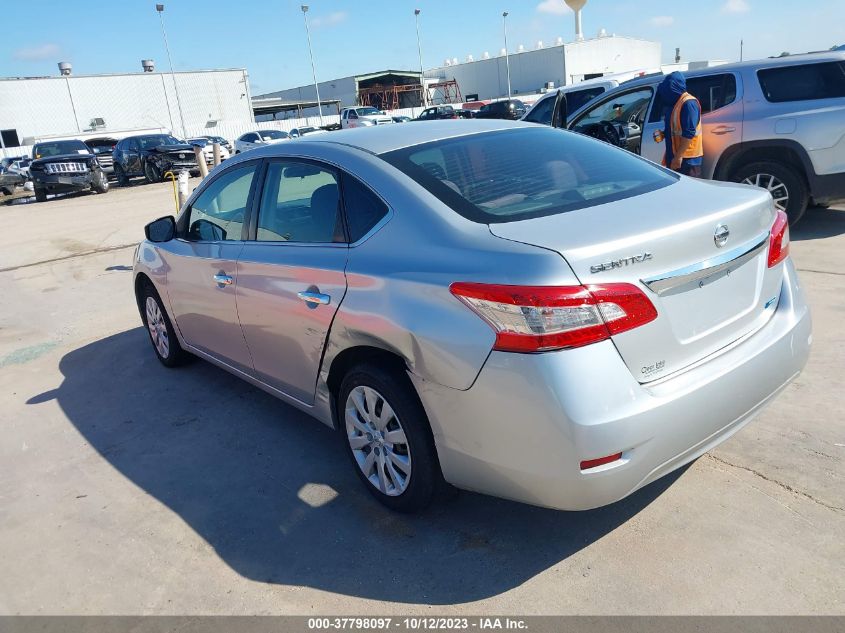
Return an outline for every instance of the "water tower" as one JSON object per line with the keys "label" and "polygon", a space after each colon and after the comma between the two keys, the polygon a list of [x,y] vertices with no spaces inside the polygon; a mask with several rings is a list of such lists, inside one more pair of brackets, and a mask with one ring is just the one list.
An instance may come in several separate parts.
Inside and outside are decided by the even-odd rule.
{"label": "water tower", "polygon": [[575,17],[575,31],[576,41],[583,41],[581,16],[581,12],[586,3],[587,0],[564,0],[566,5],[570,7],[574,11]]}

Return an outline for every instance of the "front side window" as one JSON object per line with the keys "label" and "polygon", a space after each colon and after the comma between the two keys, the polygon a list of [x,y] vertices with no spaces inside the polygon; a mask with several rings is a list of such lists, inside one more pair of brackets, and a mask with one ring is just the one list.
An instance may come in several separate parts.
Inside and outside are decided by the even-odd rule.
{"label": "front side window", "polygon": [[618,95],[606,100],[590,109],[573,124],[572,129],[588,135],[594,125],[604,123],[634,123],[640,126],[644,122],[646,111],[651,100],[652,94],[652,88],[646,88]]}
{"label": "front side window", "polygon": [[845,62],[828,62],[822,63],[794,65],[757,71],[758,77],[764,95],[767,101],[775,103],[796,101],[815,100],[845,97]]}
{"label": "front side window", "polygon": [[258,133],[262,139],[266,141],[269,140],[287,139],[289,136],[286,132],[277,130],[263,130]]}
{"label": "front side window", "polygon": [[256,168],[254,163],[229,170],[213,180],[198,196],[188,211],[187,233],[186,238],[192,241],[236,241],[242,239],[242,230]]}
{"label": "front side window", "polygon": [[358,117],[357,113],[353,110],[352,110],[348,112],[348,119],[357,119]]}
{"label": "front side window", "polygon": [[583,136],[544,126],[532,126],[442,140],[384,153],[380,157],[410,177],[463,217],[479,223],[504,223],[574,211],[647,193],[674,184],[678,177],[632,154]]}
{"label": "front side window", "polygon": [[339,215],[340,190],[336,172],[310,163],[294,161],[271,162],[268,168],[258,216],[256,239],[262,241],[310,243],[345,242],[342,222]]}

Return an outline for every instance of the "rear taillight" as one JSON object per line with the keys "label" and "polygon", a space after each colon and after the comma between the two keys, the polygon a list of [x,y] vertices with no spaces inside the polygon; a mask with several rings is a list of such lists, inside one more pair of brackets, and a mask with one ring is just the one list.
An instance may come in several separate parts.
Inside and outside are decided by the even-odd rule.
{"label": "rear taillight", "polygon": [[640,289],[633,285],[624,283],[583,286],[519,286],[456,282],[450,286],[451,292],[487,322],[496,332],[495,349],[500,351],[523,352],[538,352],[583,346],[604,340],[612,336],[650,322],[658,316],[654,306]]}
{"label": "rear taillight", "polygon": [[785,259],[789,253],[789,245],[790,239],[788,223],[788,216],[784,211],[778,210],[777,214],[770,233],[770,240],[768,258],[768,266],[770,269]]}

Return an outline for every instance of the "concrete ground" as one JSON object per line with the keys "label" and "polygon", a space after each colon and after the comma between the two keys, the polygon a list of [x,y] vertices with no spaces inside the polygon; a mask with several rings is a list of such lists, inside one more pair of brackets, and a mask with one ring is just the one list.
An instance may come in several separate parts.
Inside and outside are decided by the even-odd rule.
{"label": "concrete ground", "polygon": [[687,468],[610,507],[583,513],[553,512],[463,492],[420,517],[396,515],[381,508],[362,489],[334,433],[304,415],[202,361],[171,372],[157,363],[139,319],[131,292],[131,244],[141,239],[143,223],[173,211],[172,188],[166,183],[0,208],[0,375],[0,614],[380,614],[397,613],[541,614],[845,614],[845,278],[845,210],[812,210],[793,234],[792,252],[814,313],[814,349],[805,373],[747,428]]}

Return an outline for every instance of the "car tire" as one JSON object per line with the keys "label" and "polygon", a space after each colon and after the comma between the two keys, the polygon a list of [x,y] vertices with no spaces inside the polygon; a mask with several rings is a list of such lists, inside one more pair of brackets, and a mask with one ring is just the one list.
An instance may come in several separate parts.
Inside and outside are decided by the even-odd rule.
{"label": "car tire", "polygon": [[[418,397],[406,375],[368,363],[356,366],[347,373],[340,386],[337,402],[338,427],[347,453],[357,475],[371,494],[386,507],[399,512],[413,513],[422,511],[430,504],[436,493],[444,484],[427,416]],[[385,406],[389,407],[391,413],[385,412]]]}
{"label": "car tire", "polygon": [[154,183],[161,182],[162,178],[161,173],[157,167],[149,161],[144,161],[144,173],[146,181],[151,184]]}
{"label": "car tire", "polygon": [[107,176],[104,172],[100,171],[93,182],[91,187],[94,192],[100,194],[107,193],[109,189],[109,185]]}
{"label": "car tire", "polygon": [[[768,189],[775,199],[776,204],[786,212],[790,225],[795,225],[801,218],[807,209],[810,197],[808,187],[802,174],[795,167],[774,161],[761,161],[744,165],[735,171],[731,180],[742,183],[756,185]],[[785,192],[786,199],[782,200]]]}
{"label": "car tire", "polygon": [[130,185],[130,182],[124,170],[117,162],[114,166],[114,175],[118,185],[122,187],[126,187]]}
{"label": "car tire", "polygon": [[140,308],[144,325],[147,330],[154,352],[161,363],[165,366],[171,368],[184,364],[191,357],[181,347],[169,318],[159,295],[151,283],[147,282],[143,286],[139,299]]}
{"label": "car tire", "polygon": [[34,195],[37,202],[45,202],[47,199],[47,194],[45,190],[40,188],[34,188]]}

